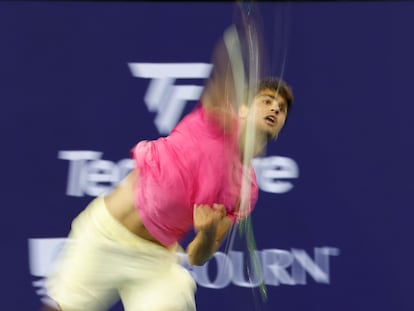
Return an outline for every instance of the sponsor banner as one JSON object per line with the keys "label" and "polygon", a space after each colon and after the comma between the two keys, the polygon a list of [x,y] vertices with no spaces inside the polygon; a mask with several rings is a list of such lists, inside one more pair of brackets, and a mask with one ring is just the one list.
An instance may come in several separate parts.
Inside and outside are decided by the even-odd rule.
{"label": "sponsor banner", "polygon": [[[217,252],[210,261],[201,266],[192,266],[188,264],[186,253],[178,253],[182,265],[189,270],[199,287],[214,289],[222,289],[232,285],[239,287],[250,288],[257,287],[263,283],[269,286],[296,285],[306,285],[310,278],[314,283],[329,284],[331,279],[330,264],[332,256],[339,256],[339,249],[334,247],[315,247],[312,255],[305,250],[293,248],[291,250],[271,249],[257,250],[255,254],[259,260],[260,266],[253,275],[249,275],[248,270],[252,269],[244,251],[231,250],[227,252]],[[28,240],[30,273],[34,278],[32,284],[43,302],[49,302],[46,292],[44,281],[48,274],[53,270],[56,259],[66,243],[67,238],[38,238]]]}

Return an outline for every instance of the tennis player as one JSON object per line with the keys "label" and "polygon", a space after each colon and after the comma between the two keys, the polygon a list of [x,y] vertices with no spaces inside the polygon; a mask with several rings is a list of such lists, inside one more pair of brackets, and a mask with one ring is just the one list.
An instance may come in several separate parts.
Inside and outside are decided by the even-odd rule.
{"label": "tennis player", "polygon": [[[43,310],[82,311],[107,310],[120,299],[126,311],[192,311],[196,309],[195,298],[196,284],[187,270],[178,262],[177,251],[184,251],[179,245],[185,235],[194,231],[194,239],[185,247],[190,265],[203,265],[217,251],[233,223],[249,214],[257,201],[258,190],[255,175],[251,166],[246,170],[246,156],[243,151],[246,143],[246,127],[249,122],[254,125],[253,156],[260,154],[268,142],[275,139],[283,127],[293,99],[292,91],[281,79],[267,77],[258,83],[253,100],[240,105],[236,103],[234,86],[229,87],[225,78],[230,75],[227,61],[220,56],[213,59],[213,72],[206,84],[198,105],[175,128],[169,136],[150,141],[141,141],[132,148],[131,154],[136,164],[135,168],[110,194],[95,198],[73,221],[68,241],[47,281],[47,294],[56,304],[43,306]],[[240,190],[243,178],[247,178],[252,192],[247,206],[240,206]]]}

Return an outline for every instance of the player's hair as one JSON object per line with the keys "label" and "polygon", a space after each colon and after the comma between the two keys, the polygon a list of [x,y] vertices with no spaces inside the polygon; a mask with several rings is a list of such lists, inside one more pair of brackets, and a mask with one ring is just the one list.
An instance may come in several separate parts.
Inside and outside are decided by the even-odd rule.
{"label": "player's hair", "polygon": [[287,104],[288,112],[291,108],[291,106],[293,102],[293,93],[291,89],[282,79],[275,77],[264,77],[259,83],[257,93],[263,90],[268,89],[276,91],[279,94],[284,98]]}

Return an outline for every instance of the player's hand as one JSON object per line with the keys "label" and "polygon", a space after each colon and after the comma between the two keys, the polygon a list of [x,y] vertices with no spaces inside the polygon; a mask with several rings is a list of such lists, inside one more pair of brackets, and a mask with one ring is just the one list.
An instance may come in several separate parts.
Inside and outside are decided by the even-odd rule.
{"label": "player's hand", "polygon": [[226,210],[223,204],[214,204],[212,206],[205,204],[194,204],[193,217],[194,228],[196,232],[203,231],[215,235],[218,227],[226,215]]}

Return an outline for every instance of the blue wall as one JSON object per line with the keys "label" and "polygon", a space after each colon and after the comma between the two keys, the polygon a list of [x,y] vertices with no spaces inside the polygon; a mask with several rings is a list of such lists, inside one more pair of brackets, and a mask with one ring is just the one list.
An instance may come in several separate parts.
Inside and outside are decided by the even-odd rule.
{"label": "blue wall", "polygon": [[[256,162],[261,189],[259,201],[252,218],[269,298],[266,304],[262,304],[258,288],[243,287],[243,274],[237,274],[235,256],[222,251],[206,266],[192,271],[199,284],[197,293],[198,310],[282,310],[287,311],[414,310],[411,294],[412,262],[412,219],[414,106],[412,102],[414,2],[332,2],[306,3],[265,2],[260,4],[265,32],[270,53],[269,68],[274,75],[282,75],[295,92],[294,108],[278,141],[269,145],[265,157]],[[75,2],[2,2],[0,6],[0,131],[2,171],[2,248],[3,291],[0,307],[5,310],[38,310],[42,296],[42,280],[54,257],[70,228],[70,222],[98,192],[110,188],[129,167],[129,150],[138,140],[156,138],[160,133],[154,122],[158,112],[149,110],[144,100],[151,78],[132,75],[131,63],[209,63],[213,45],[232,20],[232,5],[215,3]],[[170,87],[181,85],[203,86],[204,77],[190,79],[178,77]],[[233,273],[221,271],[221,260],[229,261],[234,269]],[[194,106],[195,101],[187,100],[183,114]],[[69,160],[84,155],[86,160]],[[241,238],[239,252],[244,249]],[[112,310],[122,310],[121,304]]]}

